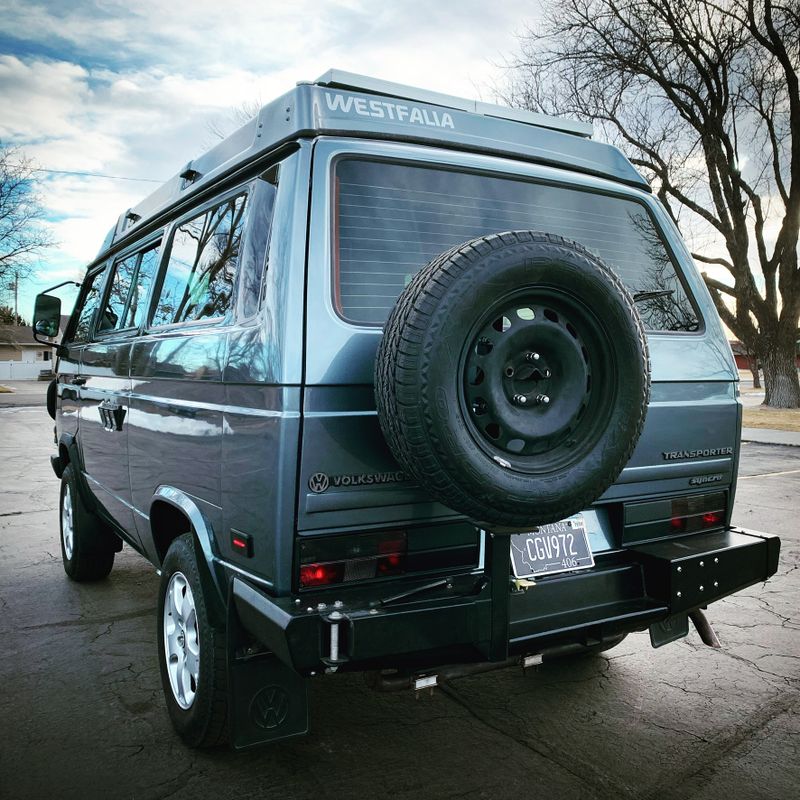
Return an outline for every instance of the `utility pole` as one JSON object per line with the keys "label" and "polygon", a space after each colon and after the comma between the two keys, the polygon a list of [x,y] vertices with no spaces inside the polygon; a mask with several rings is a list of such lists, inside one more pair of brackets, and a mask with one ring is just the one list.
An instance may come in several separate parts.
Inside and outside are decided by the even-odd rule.
{"label": "utility pole", "polygon": [[18,318],[18,271],[15,271],[14,276],[14,321],[16,325]]}

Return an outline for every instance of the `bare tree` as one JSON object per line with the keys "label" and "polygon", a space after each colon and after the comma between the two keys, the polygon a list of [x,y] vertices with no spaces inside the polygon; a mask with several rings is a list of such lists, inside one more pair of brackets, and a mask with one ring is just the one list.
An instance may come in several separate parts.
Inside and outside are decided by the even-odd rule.
{"label": "bare tree", "polygon": [[15,291],[21,281],[28,277],[33,267],[35,258],[53,243],[49,233],[42,223],[44,211],[36,189],[35,167],[18,149],[5,147],[0,144],[0,288],[7,293]]}
{"label": "bare tree", "polygon": [[206,124],[208,136],[203,145],[211,148],[238,128],[244,125],[259,113],[263,104],[259,96],[252,100],[242,102],[238,105],[230,108],[223,117],[210,120]]}
{"label": "bare tree", "polygon": [[512,63],[506,100],[533,110],[591,120],[643,171],[676,224],[693,245],[693,257],[708,267],[704,277],[721,318],[763,366],[766,388],[765,404],[781,407],[800,407],[800,386],[795,361],[800,313],[800,271],[797,264],[800,216],[800,1],[788,0],[553,0],[541,25],[523,33],[520,54]]}

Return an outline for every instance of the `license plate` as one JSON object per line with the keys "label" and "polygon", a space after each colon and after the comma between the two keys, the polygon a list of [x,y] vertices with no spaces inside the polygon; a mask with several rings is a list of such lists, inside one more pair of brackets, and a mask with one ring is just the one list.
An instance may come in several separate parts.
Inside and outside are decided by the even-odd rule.
{"label": "license plate", "polygon": [[518,578],[536,577],[569,571],[584,569],[594,566],[594,559],[590,548],[584,520],[580,515],[569,519],[540,526],[537,530],[527,533],[511,535],[511,558],[514,575]]}

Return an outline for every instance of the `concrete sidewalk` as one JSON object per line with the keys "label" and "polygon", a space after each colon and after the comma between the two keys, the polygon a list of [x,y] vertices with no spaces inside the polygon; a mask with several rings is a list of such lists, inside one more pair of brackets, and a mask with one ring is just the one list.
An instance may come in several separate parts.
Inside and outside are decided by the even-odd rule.
{"label": "concrete sidewalk", "polygon": [[743,427],[741,438],[743,442],[748,442],[794,446],[800,447],[800,432],[793,432],[780,430]]}

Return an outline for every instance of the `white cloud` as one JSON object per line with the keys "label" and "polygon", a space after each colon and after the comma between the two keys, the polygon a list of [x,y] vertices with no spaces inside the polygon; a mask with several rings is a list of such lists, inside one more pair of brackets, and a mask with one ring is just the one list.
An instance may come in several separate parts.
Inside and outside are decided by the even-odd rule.
{"label": "white cloud", "polygon": [[[480,0],[413,0],[379,4],[363,0],[296,0],[292,3],[200,0],[139,0],[134,4],[117,0],[63,3],[57,0],[0,0],[5,38],[16,43],[0,60],[0,139],[17,143],[44,168],[164,180],[201,151],[210,140],[208,123],[227,119],[232,108],[257,98],[266,102],[289,89],[296,81],[314,79],[331,66],[459,95],[475,96],[498,75],[494,64],[515,47],[514,35],[537,4],[518,0],[490,5]],[[53,270],[78,272],[94,255],[117,216],[154,189],[154,184],[52,175],[42,184],[51,226],[61,246],[50,260]]]}
{"label": "white cloud", "polygon": [[84,109],[90,93],[86,82],[87,74],[83,68],[75,64],[65,62],[23,61],[12,55],[0,55],[0,95],[3,111],[0,117],[0,139],[7,141],[37,141],[48,137],[73,133],[77,131],[75,119]]}

